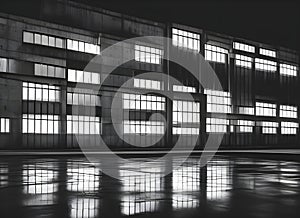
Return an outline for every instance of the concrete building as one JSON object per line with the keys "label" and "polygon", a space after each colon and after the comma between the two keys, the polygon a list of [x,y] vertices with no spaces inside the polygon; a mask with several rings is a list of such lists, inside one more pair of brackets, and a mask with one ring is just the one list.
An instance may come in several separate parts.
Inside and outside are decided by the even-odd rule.
{"label": "concrete building", "polygon": [[[139,136],[147,134],[158,140],[150,149],[171,149],[180,134],[183,138],[182,148],[188,147],[191,140],[196,138],[195,146],[198,150],[204,147],[208,134],[225,133],[220,148],[296,148],[300,145],[299,126],[299,54],[293,50],[238,38],[174,23],[161,23],[142,19],[93,7],[76,1],[57,0],[53,1],[39,0],[36,6],[40,11],[40,16],[34,18],[31,14],[21,16],[5,13],[0,13],[0,145],[0,149],[77,149],[78,144],[74,134],[83,135],[91,144],[96,146],[99,133],[111,149],[135,149],[127,141],[134,141],[140,144],[147,143]],[[95,92],[107,72],[83,72],[84,68],[96,55],[100,55],[103,50],[120,41],[141,36],[154,36],[171,37],[173,46],[190,53],[191,57],[197,53],[201,53],[217,73],[224,91],[205,89],[181,67],[162,59],[163,48],[159,46],[153,47],[144,44],[134,45],[130,48],[136,59],[123,65],[105,80],[104,85],[99,92]],[[125,88],[120,98],[121,108],[113,108],[119,113],[130,114],[122,120],[116,124],[122,133],[123,140],[116,135],[110,114],[113,96],[117,88],[129,79],[148,71],[151,71],[176,78],[180,84],[164,80],[150,80],[146,78],[134,79],[130,87]],[[177,101],[175,102],[163,96],[152,94],[133,94],[136,89],[145,91],[158,90],[171,93]],[[186,97],[191,92],[196,102],[187,101]],[[154,121],[148,119],[154,114],[159,114],[163,116],[154,117]],[[81,92],[77,92],[76,84],[80,84]]]}

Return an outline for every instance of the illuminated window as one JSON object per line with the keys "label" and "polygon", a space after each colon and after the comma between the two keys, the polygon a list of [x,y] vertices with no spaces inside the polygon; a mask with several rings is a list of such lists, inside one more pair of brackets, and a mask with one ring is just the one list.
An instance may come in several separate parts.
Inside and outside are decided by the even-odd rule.
{"label": "illuminated window", "polygon": [[126,120],[124,121],[123,122],[124,130],[124,134],[164,134],[164,122],[158,121],[152,121],[134,120]]}
{"label": "illuminated window", "polygon": [[162,50],[157,48],[145,46],[139,45],[135,45],[135,60],[139,62],[149,63],[154,64],[159,64],[161,63],[162,55]]}
{"label": "illuminated window", "polygon": [[237,120],[237,132],[240,132],[249,133],[253,132],[254,121],[244,120]]}
{"label": "illuminated window", "polygon": [[207,112],[218,113],[231,113],[232,111],[231,101],[231,97],[229,92],[220,91],[205,89],[204,92],[207,96]]}
{"label": "illuminated window", "polygon": [[9,118],[0,118],[0,133],[9,133],[10,131],[10,122]]}
{"label": "illuminated window", "polygon": [[71,82],[85,83],[96,84],[100,84],[100,75],[99,73],[89,72],[85,72],[80,70],[68,69],[68,81]]}
{"label": "illuminated window", "polygon": [[0,72],[6,72],[9,70],[7,69],[8,63],[7,65],[8,59],[4,58],[0,58]]}
{"label": "illuminated window", "polygon": [[239,114],[254,115],[254,108],[252,107],[239,106],[238,108]]}
{"label": "illuminated window", "polygon": [[77,105],[94,106],[100,106],[100,96],[96,95],[97,94],[81,93],[76,93],[68,92],[67,95],[67,104],[73,105]]}
{"label": "illuminated window", "polygon": [[226,133],[227,131],[227,127],[229,124],[229,120],[220,118],[206,118],[206,132],[221,133]]}
{"label": "illuminated window", "polygon": [[217,46],[209,45],[211,44],[206,44],[205,47],[205,59],[209,61],[217,62],[222,63],[226,63],[226,55],[228,54],[228,50],[225,49]]}
{"label": "illuminated window", "polygon": [[276,122],[272,122],[264,121],[259,124],[262,126],[262,133],[265,134],[275,134],[277,133],[278,123]]}
{"label": "illuminated window", "polygon": [[196,88],[194,87],[189,86],[177,85],[173,85],[173,91],[178,92],[183,92],[192,93],[196,93]]}
{"label": "illuminated window", "polygon": [[296,106],[284,105],[280,105],[280,117],[291,118],[297,118],[297,108]]}
{"label": "illuminated window", "polygon": [[40,33],[36,33],[25,31],[23,33],[23,42],[28,43],[42,45],[52,47],[61,48],[65,48],[65,39],[58,37]]}
{"label": "illuminated window", "polygon": [[100,46],[98,44],[94,44],[81,41],[77,40],[67,39],[67,49],[70,50],[82,52],[86,53],[95,54],[100,54]]}
{"label": "illuminated window", "polygon": [[[150,121],[146,118],[153,115],[153,112],[158,111],[165,111],[165,98],[153,95],[147,95],[129,94],[123,93],[123,105],[124,113],[128,113],[130,120],[124,120],[123,124],[124,130],[124,134],[164,134],[164,123],[158,115],[158,120],[154,121]],[[134,120],[131,120],[130,114],[134,113]]]}
{"label": "illuminated window", "polygon": [[236,65],[239,66],[247,68],[252,68],[252,63],[253,59],[252,58],[247,56],[241,55],[236,54],[235,57],[236,57],[235,62]]}
{"label": "illuminated window", "polygon": [[67,134],[83,134],[85,135],[90,134],[88,135],[100,134],[101,132],[101,124],[100,117],[87,116],[73,115],[67,115]]}
{"label": "illuminated window", "polygon": [[44,134],[59,134],[59,123],[60,125],[59,116],[57,115],[47,115],[29,114],[23,114],[22,121],[22,133]]}
{"label": "illuminated window", "polygon": [[246,52],[255,53],[255,47],[253,46],[242,43],[237,42],[233,42],[233,48],[237,50],[245,51]]}
{"label": "illuminated window", "polygon": [[33,83],[23,82],[23,100],[42,101],[59,102],[60,100],[60,87],[51,85],[41,84]]}
{"label": "illuminated window", "polygon": [[65,68],[50,65],[42,64],[34,64],[34,71],[35,75],[41,76],[52,77],[61,78],[65,78]]}
{"label": "illuminated window", "polygon": [[161,83],[160,81],[144,79],[134,78],[134,87],[137,88],[152,89],[157,90],[161,90]]}
{"label": "illuminated window", "polygon": [[259,54],[266,56],[273,57],[275,58],[276,56],[276,51],[271,50],[267,49],[260,48],[259,50]]}
{"label": "illuminated window", "polygon": [[151,95],[144,95],[132,94],[128,94],[124,93],[123,96],[123,109],[143,110],[156,110],[161,111],[165,110],[165,98],[157,96]]}
{"label": "illuminated window", "polygon": [[299,124],[294,122],[281,122],[281,134],[289,134],[296,135],[297,133],[298,127],[299,129]]}
{"label": "illuminated window", "polygon": [[196,127],[200,125],[192,125],[195,124],[199,124],[200,122],[200,103],[198,102],[186,101],[173,100],[173,134],[192,135],[199,135],[199,129],[200,128]]}
{"label": "illuminated window", "polygon": [[172,28],[172,41],[174,46],[182,47],[193,50],[199,52],[200,50],[200,34],[190,32],[174,28]]}
{"label": "illuminated window", "polygon": [[297,66],[295,66],[287,64],[280,64],[280,74],[283,75],[293,76],[297,76]]}
{"label": "illuminated window", "polygon": [[276,72],[277,70],[277,63],[273,61],[266,60],[257,58],[255,58],[255,69],[265,71],[272,72]]}
{"label": "illuminated window", "polygon": [[271,116],[275,117],[276,115],[276,104],[266,103],[260,102],[256,102],[256,115],[261,116]]}

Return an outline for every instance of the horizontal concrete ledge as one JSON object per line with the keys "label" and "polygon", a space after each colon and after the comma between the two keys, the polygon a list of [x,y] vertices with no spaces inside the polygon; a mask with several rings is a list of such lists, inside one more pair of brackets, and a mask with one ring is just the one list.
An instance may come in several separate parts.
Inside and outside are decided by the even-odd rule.
{"label": "horizontal concrete ledge", "polygon": [[[283,154],[300,155],[300,149],[250,149],[248,150],[219,150],[215,151],[211,150],[205,150],[191,151],[186,150],[168,151],[164,150],[154,151],[118,151],[106,152],[96,151],[90,150],[92,151],[85,152],[85,154],[94,155],[109,155],[113,154],[120,155],[162,155],[167,153],[177,155],[191,153],[191,154],[214,153],[222,154],[239,153],[245,153],[268,154]],[[10,150],[0,150],[0,156],[22,156],[49,155],[53,156],[60,155],[64,156],[73,155],[83,155],[83,152],[79,150],[75,150],[57,151],[30,151]]]}

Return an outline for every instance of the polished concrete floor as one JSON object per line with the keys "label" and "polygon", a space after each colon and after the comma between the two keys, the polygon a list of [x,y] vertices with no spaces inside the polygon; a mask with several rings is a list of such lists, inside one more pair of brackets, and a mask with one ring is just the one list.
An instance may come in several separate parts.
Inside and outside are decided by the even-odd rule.
{"label": "polished concrete floor", "polygon": [[[174,156],[171,162],[161,161],[150,167],[143,164],[144,158],[134,158],[140,161],[139,164],[116,163],[120,179],[115,179],[104,174],[93,164],[89,162],[83,157],[78,156],[58,157],[0,157],[0,217],[32,218],[43,217],[59,218],[70,217],[74,218],[115,217],[180,217],[239,217],[286,218],[299,217],[300,211],[300,162],[295,158],[268,157],[268,155],[258,157],[244,154],[240,155],[215,156],[205,167],[199,167],[199,156],[194,156],[187,159],[181,168],[172,168],[175,163],[180,161],[181,156]],[[171,168],[173,173],[163,176],[166,167]]]}

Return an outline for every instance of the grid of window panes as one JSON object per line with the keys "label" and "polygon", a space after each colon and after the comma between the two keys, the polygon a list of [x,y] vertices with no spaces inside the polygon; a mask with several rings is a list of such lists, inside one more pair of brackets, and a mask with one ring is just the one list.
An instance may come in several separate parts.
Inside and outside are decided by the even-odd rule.
{"label": "grid of window panes", "polygon": [[23,82],[23,100],[41,101],[58,102],[60,101],[60,87],[58,86],[44,84],[32,83],[27,82]]}
{"label": "grid of window panes", "polygon": [[299,129],[299,124],[294,122],[281,122],[281,134],[285,134],[296,135],[297,133],[298,127]]}
{"label": "grid of window panes", "polygon": [[199,133],[199,125],[194,126],[190,124],[200,124],[200,103],[198,102],[187,101],[177,100],[173,100],[173,134],[178,135],[176,134],[189,135],[198,135]]}
{"label": "grid of window panes", "polygon": [[248,52],[253,53],[255,53],[255,47],[247,44],[237,42],[233,42],[233,48],[237,50]]}
{"label": "grid of window panes", "polygon": [[23,42],[47,46],[59,48],[65,48],[65,39],[60,37],[52,36],[46,34],[29,32],[30,31],[24,31],[23,34]]}
{"label": "grid of window panes", "polygon": [[259,54],[266,56],[273,57],[275,58],[276,56],[276,51],[271,50],[267,49],[260,48],[259,50]]}
{"label": "grid of window panes", "polygon": [[68,69],[68,78],[67,78],[69,82],[87,83],[92,84],[100,84],[100,75],[99,73],[91,72],[87,72],[80,70]]}
{"label": "grid of window panes", "polygon": [[297,106],[284,105],[280,105],[280,117],[291,118],[297,118]]}
{"label": "grid of window panes", "polygon": [[22,133],[44,134],[59,134],[59,131],[60,119],[58,115],[53,115],[47,114],[49,115],[29,114],[23,114],[22,119]]}
{"label": "grid of window panes", "polygon": [[261,116],[271,116],[275,117],[276,115],[276,108],[277,108],[276,104],[266,103],[260,102],[256,102],[255,111],[256,109],[256,115]]}
{"label": "grid of window panes", "polygon": [[71,50],[76,51],[87,53],[94,54],[100,54],[100,46],[98,44],[94,44],[81,41],[77,40],[69,39],[67,39],[67,49]]}
{"label": "grid of window panes", "polygon": [[0,118],[0,133],[9,133],[10,131],[10,119],[8,118]]}
{"label": "grid of window panes", "polygon": [[54,66],[50,65],[42,64],[36,64],[35,62],[34,67],[34,71],[35,75],[41,76],[52,77],[61,78],[65,78],[65,68],[61,67]]}
{"label": "grid of window panes", "polygon": [[139,45],[135,45],[135,61],[154,64],[159,64],[161,63],[162,55],[162,50],[157,48],[147,46]]}
{"label": "grid of window panes", "polygon": [[174,46],[182,47],[193,50],[199,52],[200,50],[200,34],[194,33],[187,31],[181,30],[176,28],[172,28],[172,41]]}
{"label": "grid of window panes", "polygon": [[257,58],[255,58],[255,69],[263,71],[274,72],[278,71],[277,70],[277,63],[273,61]]}
{"label": "grid of window panes", "polygon": [[124,130],[124,134],[164,134],[164,122],[159,121],[155,121],[137,120],[124,120],[123,123]]}
{"label": "grid of window panes", "polygon": [[67,104],[73,105],[77,105],[94,106],[100,106],[100,96],[99,96],[95,94],[85,93],[81,93],[67,92]]}
{"label": "grid of window panes", "polygon": [[229,120],[221,118],[206,118],[206,132],[217,133],[226,133],[227,131],[227,127],[229,124]]}
{"label": "grid of window panes", "polygon": [[157,90],[161,90],[161,83],[160,81],[145,79],[134,78],[134,87],[137,88],[152,89]]}
{"label": "grid of window panes", "polygon": [[254,107],[239,106],[238,108],[238,112],[239,114],[254,115]]}
{"label": "grid of window panes", "polygon": [[247,68],[252,68],[252,63],[253,59],[250,57],[242,55],[236,54],[235,57],[235,63],[238,67],[239,66]]}
{"label": "grid of window panes", "polygon": [[232,113],[231,96],[229,92],[220,91],[205,89],[203,93],[207,95],[207,112],[218,113]]}
{"label": "grid of window panes", "polygon": [[165,98],[163,97],[152,95],[147,95],[131,94],[123,93],[123,109],[142,110],[147,110],[152,111],[150,110],[164,111],[165,109]]}
{"label": "grid of window panes", "polygon": [[85,135],[87,134],[91,135],[100,134],[101,132],[101,122],[100,117],[89,116],[73,115],[67,115],[67,134],[81,134]]}
{"label": "grid of window panes", "polygon": [[[145,95],[133,94],[123,93],[122,97],[123,99],[123,109],[128,110],[134,111],[138,113],[142,113],[141,110],[146,111],[165,111],[165,98],[163,97],[152,95]],[[124,134],[164,134],[164,129],[165,125],[163,121],[159,120],[152,121],[146,120],[124,120],[123,123],[124,130]]]}
{"label": "grid of window panes", "polygon": [[228,52],[228,50],[220,47],[208,44],[205,44],[205,59],[209,61],[221,63],[226,63],[226,59]]}
{"label": "grid of window panes", "polygon": [[265,134],[276,134],[277,132],[277,130],[278,126],[279,126],[277,122],[263,121],[259,124],[262,126],[262,133]]}
{"label": "grid of window panes", "polygon": [[196,93],[196,88],[194,87],[189,86],[177,85],[173,85],[173,91],[178,92],[194,93]]}
{"label": "grid of window panes", "polygon": [[253,132],[254,121],[246,120],[237,120],[237,132],[240,132],[249,133]]}
{"label": "grid of window panes", "polygon": [[282,64],[281,62],[280,67],[280,74],[283,75],[293,76],[297,76],[297,66],[295,66],[287,64]]}

